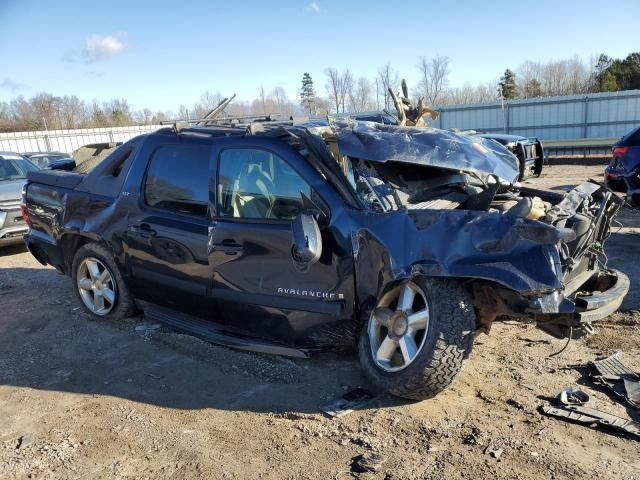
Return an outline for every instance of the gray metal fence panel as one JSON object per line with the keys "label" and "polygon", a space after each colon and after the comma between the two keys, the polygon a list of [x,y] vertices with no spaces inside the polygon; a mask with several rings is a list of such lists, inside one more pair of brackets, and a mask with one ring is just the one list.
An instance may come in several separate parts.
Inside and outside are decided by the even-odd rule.
{"label": "gray metal fence panel", "polygon": [[59,151],[67,153],[71,153],[78,148],[87,144],[113,142],[125,142],[136,136],[159,129],[162,125],[145,125],[143,126],[113,127],[85,129],[54,130],[44,131],[22,132],[0,133],[0,151],[31,152]]}
{"label": "gray metal fence panel", "polygon": [[535,136],[548,140],[566,140],[588,138],[620,137],[635,127],[640,125],[640,90],[618,92],[609,92],[593,94],[505,101],[503,109],[500,101],[480,104],[443,106],[439,108],[440,116],[434,123],[435,127],[444,129],[457,128],[463,130],[475,130],[485,132],[503,132],[526,136]]}

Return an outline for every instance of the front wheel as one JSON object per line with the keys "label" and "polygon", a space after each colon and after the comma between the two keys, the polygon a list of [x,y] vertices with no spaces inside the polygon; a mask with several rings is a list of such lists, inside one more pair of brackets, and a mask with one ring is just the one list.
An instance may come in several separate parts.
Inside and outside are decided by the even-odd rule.
{"label": "front wheel", "polygon": [[446,388],[462,368],[463,362],[471,351],[475,326],[475,316],[469,293],[456,281],[427,278],[417,278],[399,285],[383,295],[361,332],[359,347],[359,358],[364,371],[374,384],[383,390],[400,397],[420,400],[432,397]]}

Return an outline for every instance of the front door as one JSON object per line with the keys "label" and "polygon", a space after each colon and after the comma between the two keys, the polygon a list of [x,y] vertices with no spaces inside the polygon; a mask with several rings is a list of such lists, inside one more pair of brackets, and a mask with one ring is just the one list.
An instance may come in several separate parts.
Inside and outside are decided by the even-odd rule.
{"label": "front door", "polygon": [[254,139],[255,145],[246,145],[247,139],[230,139],[221,143],[218,153],[218,169],[216,192],[216,209],[210,241],[210,261],[213,271],[212,295],[220,305],[227,323],[265,338],[300,346],[300,342],[314,343],[331,342],[327,323],[338,322],[352,315],[353,287],[353,272],[351,252],[336,248],[327,207],[322,228],[323,249],[320,261],[312,265],[299,265],[292,257],[291,221],[303,210],[303,195],[322,203],[311,185],[323,179],[294,149],[280,143],[270,144],[269,139]]}

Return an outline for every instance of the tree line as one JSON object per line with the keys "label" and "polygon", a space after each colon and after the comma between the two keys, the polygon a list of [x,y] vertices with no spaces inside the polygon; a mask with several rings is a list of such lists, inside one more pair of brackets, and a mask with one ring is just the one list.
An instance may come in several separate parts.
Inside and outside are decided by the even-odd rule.
{"label": "tree line", "polygon": [[[604,54],[585,60],[578,56],[568,59],[544,62],[526,61],[513,69],[508,68],[499,79],[479,84],[466,83],[461,87],[450,86],[451,59],[443,56],[418,58],[413,72],[401,72],[413,82],[410,96],[421,97],[432,106],[476,103],[506,99],[529,98],[635,89],[640,89],[640,52],[635,52],[622,59],[612,58]],[[11,131],[119,126],[139,124],[158,124],[161,120],[201,118],[221,101],[224,96],[219,92],[205,91],[193,105],[180,105],[176,111],[153,111],[147,108],[136,110],[126,99],[116,98],[101,102],[95,99],[87,102],[74,95],[56,96],[49,93],[39,93],[28,99],[20,96],[8,102],[0,101],[0,131]],[[355,77],[349,69],[326,68],[324,72],[324,86],[319,89],[309,73],[304,72],[297,98],[291,99],[280,85],[268,91],[261,85],[254,100],[235,100],[225,110],[226,115],[260,115],[275,114],[285,117],[302,114],[321,115],[333,113],[362,112],[393,108],[393,102],[389,94],[389,88],[399,91],[401,76],[389,63],[377,68],[375,75]]]}

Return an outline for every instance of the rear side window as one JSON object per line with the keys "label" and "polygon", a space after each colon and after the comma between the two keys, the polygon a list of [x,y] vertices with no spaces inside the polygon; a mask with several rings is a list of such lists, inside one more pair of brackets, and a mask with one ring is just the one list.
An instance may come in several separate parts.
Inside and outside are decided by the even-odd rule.
{"label": "rear side window", "polygon": [[207,215],[209,192],[209,147],[202,145],[169,145],[161,147],[155,151],[151,158],[145,182],[144,193],[145,201],[149,206],[182,214],[194,215],[203,217]]}

